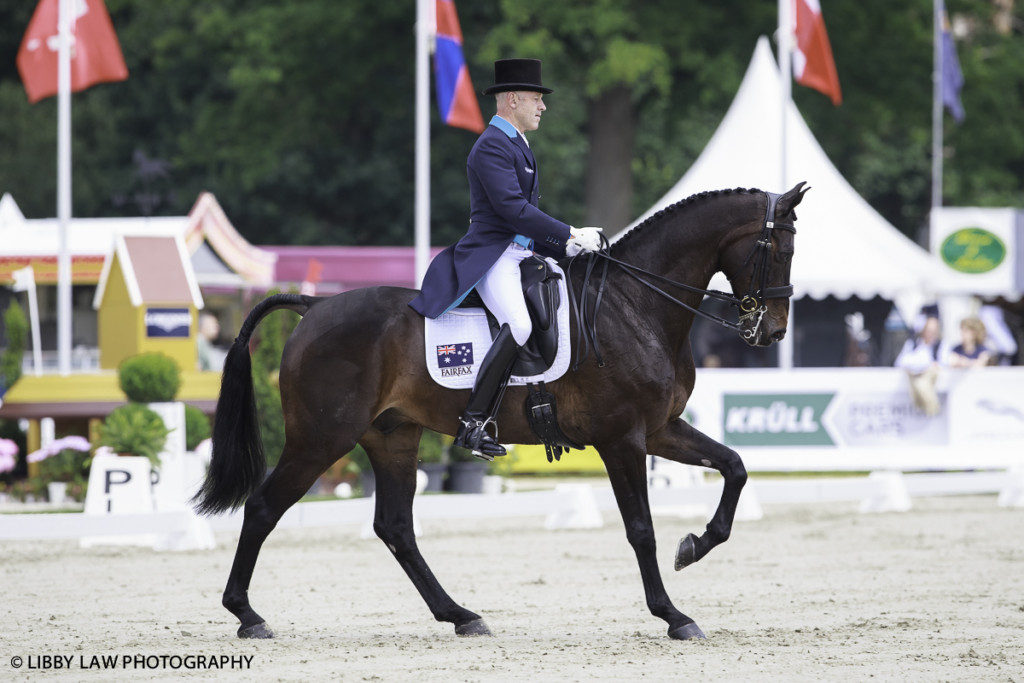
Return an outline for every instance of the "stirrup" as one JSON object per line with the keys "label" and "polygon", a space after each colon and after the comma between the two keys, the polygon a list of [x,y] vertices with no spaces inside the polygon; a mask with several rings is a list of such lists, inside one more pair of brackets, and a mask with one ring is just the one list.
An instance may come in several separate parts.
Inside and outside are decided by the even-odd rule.
{"label": "stirrup", "polygon": [[[475,457],[489,462],[493,461],[494,457],[506,455],[507,451],[497,440],[498,430],[496,423],[491,416],[483,420],[465,420],[459,417],[462,428],[453,445],[470,450]],[[494,425],[494,438],[489,434],[486,428],[488,424]]]}

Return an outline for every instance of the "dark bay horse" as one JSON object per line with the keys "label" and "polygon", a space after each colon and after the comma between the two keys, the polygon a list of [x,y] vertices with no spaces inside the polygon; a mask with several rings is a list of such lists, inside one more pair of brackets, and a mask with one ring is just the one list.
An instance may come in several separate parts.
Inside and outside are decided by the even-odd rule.
{"label": "dark bay horse", "polygon": [[[412,522],[418,446],[423,427],[451,435],[469,391],[447,390],[434,383],[425,366],[423,319],[406,305],[417,293],[406,288],[372,287],[325,298],[278,294],[259,303],[247,317],[226,359],[213,436],[213,456],[206,480],[195,501],[203,514],[219,512],[245,504],[244,521],[222,604],[240,620],[239,637],[272,637],[272,632],[250,605],[247,592],[261,545],[283,515],[328,467],[360,443],[366,450],[376,476],[375,531],[408,575],[437,621],[452,622],[458,635],[490,635],[482,617],[456,603],[441,586],[417,548]],[[700,538],[690,534],[681,542],[676,564],[686,565],[702,558],[710,549],[728,539],[746,471],[738,455],[690,426],[680,418],[695,383],[695,369],[688,337],[694,316],[613,265],[609,270],[597,328],[605,367],[591,360],[546,386],[556,396],[563,432],[575,442],[595,445],[606,467],[631,545],[636,552],[649,611],[667,622],[669,636],[680,639],[704,637],[697,625],[670,602],[659,572],[647,492],[646,455],[653,454],[682,463],[714,468],[725,478],[719,506]],[[758,301],[758,314],[741,318],[740,330],[751,345],[766,346],[784,337],[788,316],[788,280],[793,248],[794,208],[803,196],[802,183],[780,197],[770,215],[768,194],[757,190],[730,190],[698,194],[654,214],[611,247],[611,256],[660,276],[705,289],[715,271],[724,271],[738,300],[756,286],[776,293]],[[286,430],[286,444],[277,467],[266,478],[255,410],[248,343],[258,321],[277,307],[295,310],[304,316],[285,345],[279,374]],[[537,444],[522,409],[526,388],[510,387],[497,420],[504,443]],[[696,309],[702,295],[675,291],[679,300]],[[574,291],[581,292],[582,275],[571,273]],[[770,230],[773,222],[790,230]]]}

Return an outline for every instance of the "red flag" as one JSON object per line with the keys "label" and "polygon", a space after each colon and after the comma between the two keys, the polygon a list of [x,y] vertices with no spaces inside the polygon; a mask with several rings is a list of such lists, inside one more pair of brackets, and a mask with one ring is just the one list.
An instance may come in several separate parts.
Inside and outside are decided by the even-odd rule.
{"label": "red flag", "polygon": [[315,296],[317,283],[321,282],[323,268],[323,264],[319,261],[315,259],[309,259],[307,266],[307,272],[304,279],[300,287],[300,293],[309,296]]}
{"label": "red flag", "polygon": [[[112,23],[102,0],[74,0],[68,3],[72,7],[71,30],[71,91],[78,92],[98,83],[125,80],[129,74]],[[40,0],[30,22],[17,55],[17,64],[31,104],[58,93],[58,24],[59,0]]]}
{"label": "red flag", "polygon": [[796,46],[792,61],[795,80],[800,84],[817,90],[830,97],[834,105],[838,106],[843,101],[837,72],[820,5],[818,0],[795,0],[795,24]]}
{"label": "red flag", "polygon": [[463,128],[481,134],[485,128],[476,95],[473,89],[462,48],[463,38],[453,0],[435,0],[436,16],[435,67],[436,92],[441,117],[447,125]]}

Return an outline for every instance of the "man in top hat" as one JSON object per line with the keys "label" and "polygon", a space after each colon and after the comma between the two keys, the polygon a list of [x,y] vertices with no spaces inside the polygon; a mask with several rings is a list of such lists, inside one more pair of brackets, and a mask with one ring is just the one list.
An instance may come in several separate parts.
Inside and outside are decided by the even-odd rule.
{"label": "man in top hat", "polygon": [[442,252],[432,262],[424,278],[421,293],[408,305],[426,317],[435,318],[458,305],[475,288],[501,328],[478,370],[473,390],[456,436],[455,445],[469,449],[487,461],[506,452],[485,430],[496,414],[520,346],[528,340],[532,326],[521,287],[520,262],[535,252],[546,257],[560,258],[600,248],[599,228],[574,228],[538,210],[539,182],[537,163],[524,133],[538,129],[542,113],[546,110],[542,95],[553,92],[541,83],[541,61],[533,59],[505,59],[494,62],[495,82],[483,94],[496,96],[497,112],[470,152],[467,162],[471,204],[470,226],[465,236]]}

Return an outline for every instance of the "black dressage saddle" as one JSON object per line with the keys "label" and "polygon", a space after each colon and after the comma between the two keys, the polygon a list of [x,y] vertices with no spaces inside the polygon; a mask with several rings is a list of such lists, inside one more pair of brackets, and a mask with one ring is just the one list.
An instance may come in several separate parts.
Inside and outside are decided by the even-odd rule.
{"label": "black dressage saddle", "polygon": [[[533,255],[523,260],[520,264],[522,286],[533,329],[527,342],[521,349],[512,370],[513,374],[521,377],[539,375],[550,368],[557,354],[559,335],[557,319],[557,311],[560,304],[560,293],[558,285],[561,275],[555,271],[545,259]],[[475,288],[458,307],[463,308],[484,308],[493,341],[500,328],[496,319],[484,305]]]}

